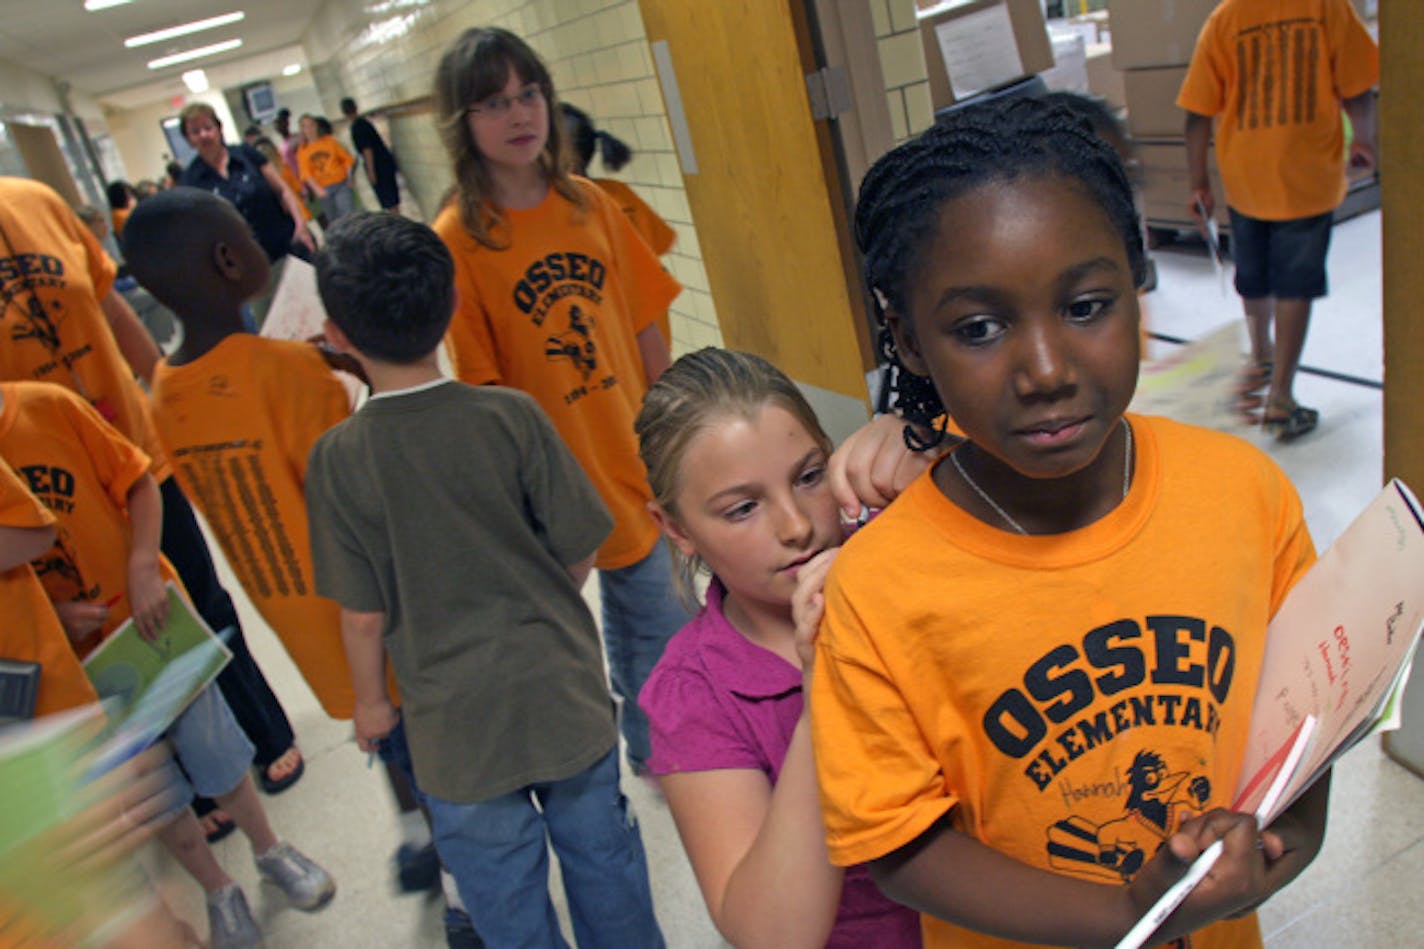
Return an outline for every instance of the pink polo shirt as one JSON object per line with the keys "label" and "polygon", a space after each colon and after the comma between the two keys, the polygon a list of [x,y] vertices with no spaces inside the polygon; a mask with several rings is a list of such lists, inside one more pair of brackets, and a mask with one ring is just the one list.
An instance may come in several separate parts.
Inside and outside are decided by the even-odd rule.
{"label": "pink polo shirt", "polygon": [[[723,588],[715,578],[708,590],[705,608],[673,637],[640,694],[639,703],[650,720],[652,752],[648,767],[656,774],[727,769],[758,769],[775,785],[803,706],[801,672],[781,657],[747,640],[729,624],[722,610]],[[877,889],[864,865],[846,870],[836,922],[826,946],[831,949],[874,946],[886,949],[918,949],[921,944],[919,915],[887,898]]]}

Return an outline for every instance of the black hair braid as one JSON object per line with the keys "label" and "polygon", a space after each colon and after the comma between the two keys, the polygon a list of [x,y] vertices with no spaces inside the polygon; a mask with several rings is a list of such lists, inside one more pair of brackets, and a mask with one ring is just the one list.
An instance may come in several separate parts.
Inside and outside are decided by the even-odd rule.
{"label": "black hair braid", "polygon": [[[892,150],[875,163],[862,181],[855,216],[855,237],[881,324],[880,349],[889,366],[885,381],[893,396],[895,407],[907,422],[906,443],[916,451],[936,446],[943,438],[944,406],[930,379],[916,375],[905,368],[884,319],[888,310],[908,319],[907,286],[919,264],[919,254],[939,226],[939,211],[944,202],[989,182],[1031,175],[1055,175],[1075,180],[1102,209],[1122,236],[1135,285],[1141,285],[1145,269],[1145,257],[1132,187],[1115,149],[1096,134],[1090,123],[1061,104],[1026,97],[1007,97],[951,111],[927,131]],[[910,426],[932,432],[927,440]]]}

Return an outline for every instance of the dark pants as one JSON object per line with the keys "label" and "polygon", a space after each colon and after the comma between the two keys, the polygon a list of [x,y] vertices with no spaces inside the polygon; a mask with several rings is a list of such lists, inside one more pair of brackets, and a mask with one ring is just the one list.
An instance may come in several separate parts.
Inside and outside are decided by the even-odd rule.
{"label": "dark pants", "polygon": [[226,643],[232,652],[232,660],[217,677],[217,683],[239,724],[255,747],[254,762],[263,768],[285,753],[293,744],[294,734],[284,711],[249,651],[231,598],[218,579],[207,545],[189,504],[174,477],[162,482],[163,517],[161,548],[176,569],[197,611],[215,632],[231,631]]}

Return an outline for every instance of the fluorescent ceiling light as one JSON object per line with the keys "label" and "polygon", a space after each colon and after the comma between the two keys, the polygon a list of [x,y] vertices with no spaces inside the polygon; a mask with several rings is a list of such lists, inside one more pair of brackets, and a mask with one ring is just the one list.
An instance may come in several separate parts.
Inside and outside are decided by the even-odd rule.
{"label": "fluorescent ceiling light", "polygon": [[147,67],[151,70],[161,69],[173,65],[225,52],[240,47],[244,42],[240,39],[234,39],[159,58],[148,62]]}
{"label": "fluorescent ceiling light", "polygon": [[129,3],[133,0],[85,0],[84,7],[85,11],[97,11]]}
{"label": "fluorescent ceiling light", "polygon": [[123,41],[126,48],[133,48],[160,42],[241,21],[246,17],[244,11],[237,11],[127,38]]}
{"label": "fluorescent ceiling light", "polygon": [[196,94],[204,92],[209,89],[209,81],[203,69],[195,69],[183,73],[181,77],[183,81],[190,91]]}
{"label": "fluorescent ceiling light", "polygon": [[284,67],[282,71],[282,75],[288,77],[299,74],[302,70],[302,65],[298,63],[294,63]]}

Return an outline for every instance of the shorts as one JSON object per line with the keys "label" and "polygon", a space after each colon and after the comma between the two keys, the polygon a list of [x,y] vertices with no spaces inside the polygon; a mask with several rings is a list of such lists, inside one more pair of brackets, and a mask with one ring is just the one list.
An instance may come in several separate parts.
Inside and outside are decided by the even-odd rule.
{"label": "shorts", "polygon": [[171,789],[186,806],[194,793],[211,798],[233,791],[247,774],[253,760],[254,746],[238,726],[229,706],[214,683],[210,683],[176,719],[165,735],[173,750],[174,758],[165,764]]}
{"label": "shorts", "polygon": [[1333,212],[1306,218],[1282,221],[1266,221],[1249,217],[1229,208],[1231,228],[1231,246],[1236,268],[1235,285],[1237,292],[1245,299],[1275,298],[1280,299],[1315,299],[1326,295],[1327,285],[1325,262],[1333,228]]}

